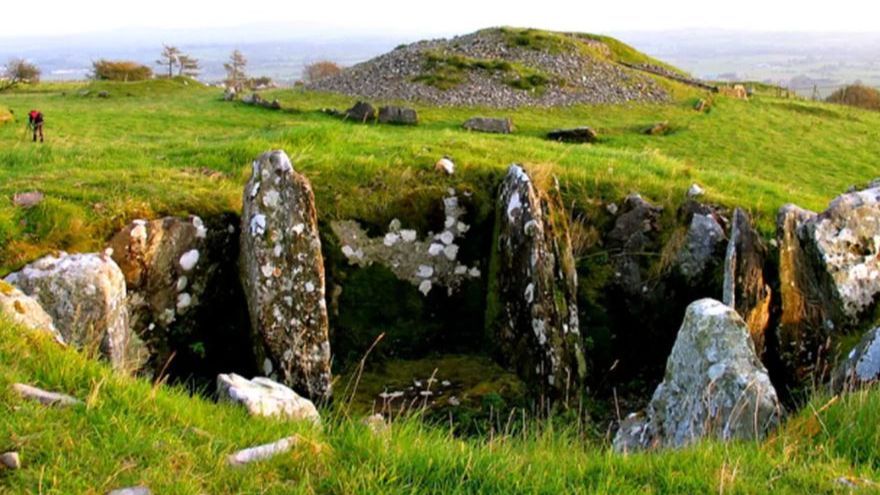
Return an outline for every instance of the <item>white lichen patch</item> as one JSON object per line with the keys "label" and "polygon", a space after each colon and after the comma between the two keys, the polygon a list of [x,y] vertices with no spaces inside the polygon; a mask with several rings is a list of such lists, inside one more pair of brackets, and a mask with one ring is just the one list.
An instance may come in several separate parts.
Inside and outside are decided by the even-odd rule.
{"label": "white lichen patch", "polygon": [[195,249],[192,249],[180,256],[179,263],[182,270],[187,272],[192,270],[197,264],[199,260],[200,256],[199,251]]}
{"label": "white lichen patch", "polygon": [[265,234],[266,224],[266,219],[265,215],[261,214],[257,214],[252,217],[249,226],[251,236],[261,236]]}

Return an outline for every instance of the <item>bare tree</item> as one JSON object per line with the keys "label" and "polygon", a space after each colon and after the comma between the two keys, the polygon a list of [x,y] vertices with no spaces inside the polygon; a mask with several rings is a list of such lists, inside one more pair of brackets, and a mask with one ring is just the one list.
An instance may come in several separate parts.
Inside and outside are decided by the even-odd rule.
{"label": "bare tree", "polygon": [[181,54],[178,59],[179,63],[178,65],[179,69],[178,75],[195,78],[199,75],[201,69],[199,60],[186,54]]}
{"label": "bare tree", "polygon": [[11,58],[4,68],[5,80],[0,81],[0,90],[9,89],[21,83],[26,83],[35,84],[40,81],[41,71],[35,64],[30,63],[23,59],[19,58]]}
{"label": "bare tree", "polygon": [[233,88],[239,92],[244,89],[244,86],[247,80],[247,76],[245,72],[245,68],[247,64],[247,60],[240,51],[235,49],[230,56],[229,62],[223,64],[227,74],[226,85]]}
{"label": "bare tree", "polygon": [[173,77],[174,68],[179,65],[179,59],[182,54],[180,50],[177,47],[163,44],[163,49],[159,59],[155,61],[157,65],[167,66],[167,74],[169,78]]}

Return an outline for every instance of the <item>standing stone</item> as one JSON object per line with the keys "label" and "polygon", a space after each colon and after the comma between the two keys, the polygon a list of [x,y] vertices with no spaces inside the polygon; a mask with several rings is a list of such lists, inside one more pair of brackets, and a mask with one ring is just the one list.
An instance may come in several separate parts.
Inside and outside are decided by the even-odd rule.
{"label": "standing stone", "polygon": [[[238,253],[238,216],[222,215],[207,223],[197,216],[185,218],[169,217],[150,221],[136,220],[115,235],[110,241],[111,255],[124,274],[128,291],[132,329],[146,342],[151,352],[151,367],[156,371],[165,367],[173,351],[179,359],[195,341],[211,347],[205,352],[215,352],[222,344],[205,340],[235,340],[234,334],[239,332],[246,312],[235,265]],[[230,347],[236,342],[225,342]]]}
{"label": "standing stone", "polygon": [[513,124],[510,118],[495,118],[475,117],[468,120],[463,124],[463,128],[470,131],[504,134],[509,134],[513,132]]}
{"label": "standing stone", "polygon": [[328,336],[328,318],[326,309],[324,268],[313,192],[309,180],[296,172],[284,150],[266,152],[253,163],[253,173],[244,190],[241,243],[241,273],[253,329],[261,344],[258,355],[265,354],[264,373],[279,376],[283,382],[313,400],[331,396],[330,346]]}
{"label": "standing stone", "polygon": [[732,308],[712,299],[702,299],[689,305],[675,344],[668,360],[664,380],[655,391],[644,419],[631,415],[614,441],[617,451],[629,451],[649,447],[684,447],[702,438],[733,439],[760,439],[780,422],[781,408],[777,395],[765,369],[756,355],[745,322]]}
{"label": "standing stone", "polygon": [[379,108],[378,119],[379,123],[387,124],[410,125],[417,125],[419,121],[418,115],[415,109],[393,106],[384,106]]}
{"label": "standing stone", "polygon": [[764,353],[765,335],[770,317],[771,290],[765,281],[763,268],[767,254],[767,250],[758,233],[751,224],[749,217],[742,209],[736,208],[733,215],[730,238],[727,249],[724,267],[723,302],[737,311],[745,320],[759,357]]}
{"label": "standing stone", "polygon": [[69,254],[61,252],[58,256],[49,255],[8,276],[5,281],[18,287],[25,293],[35,298],[51,317],[66,342],[82,348],[100,347],[101,354],[117,369],[137,369],[142,359],[142,345],[130,331],[124,275],[114,261],[106,254]]}
{"label": "standing stone", "polygon": [[586,371],[580,336],[576,298],[577,280],[567,222],[559,205],[558,190],[547,193],[538,190],[520,165],[511,165],[501,186],[496,207],[496,235],[493,245],[487,321],[489,333],[497,339],[503,359],[514,366],[521,377],[552,400],[577,395]]}
{"label": "standing stone", "polygon": [[0,280],[0,313],[16,323],[32,330],[48,332],[61,342],[63,342],[63,338],[56,328],[52,319],[39,304],[35,299],[25,294],[7,282]]}

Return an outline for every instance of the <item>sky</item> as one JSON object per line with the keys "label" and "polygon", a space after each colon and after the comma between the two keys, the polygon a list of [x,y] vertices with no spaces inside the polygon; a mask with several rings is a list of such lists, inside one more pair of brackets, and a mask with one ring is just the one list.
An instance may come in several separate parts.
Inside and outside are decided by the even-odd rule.
{"label": "sky", "polygon": [[89,33],[134,28],[182,29],[227,27],[263,23],[286,24],[299,33],[319,32],[323,33],[436,34],[466,33],[482,27],[503,25],[592,32],[710,28],[765,31],[880,32],[880,3],[876,0],[838,0],[821,7],[810,1],[766,0],[709,1],[703,0],[604,0],[554,1],[416,0],[261,0],[252,4],[238,0],[151,0],[147,1],[105,0],[4,0],[0,12],[0,37],[45,36]]}

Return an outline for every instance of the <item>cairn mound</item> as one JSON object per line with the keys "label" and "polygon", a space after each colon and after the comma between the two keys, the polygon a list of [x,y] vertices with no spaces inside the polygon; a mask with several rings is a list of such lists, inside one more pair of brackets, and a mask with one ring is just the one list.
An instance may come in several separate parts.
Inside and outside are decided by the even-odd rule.
{"label": "cairn mound", "polygon": [[415,101],[441,106],[484,106],[506,108],[525,106],[557,106],[635,102],[666,102],[671,96],[656,79],[665,75],[649,68],[663,67],[666,73],[682,74],[614,39],[589,34],[552,32],[529,29],[492,28],[449,39],[429,40],[401,46],[390,52],[347,69],[338,74],[308,84],[308,89],[339,93],[369,99]]}

